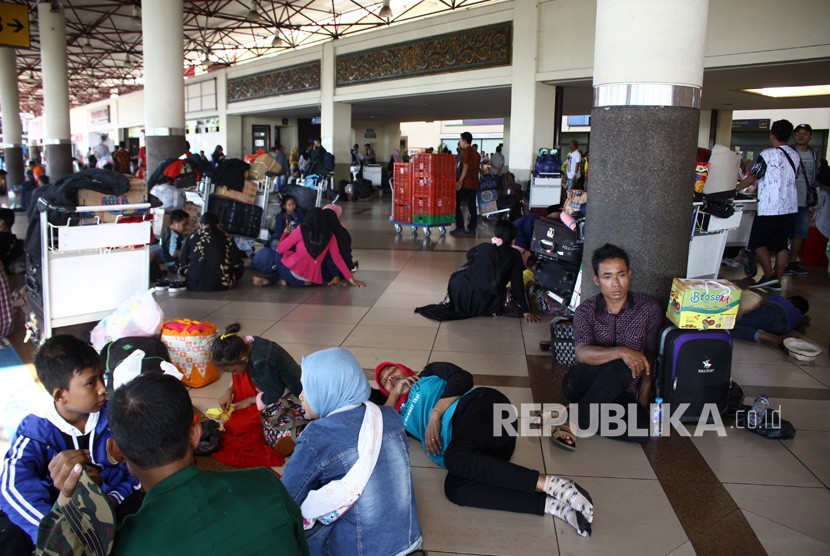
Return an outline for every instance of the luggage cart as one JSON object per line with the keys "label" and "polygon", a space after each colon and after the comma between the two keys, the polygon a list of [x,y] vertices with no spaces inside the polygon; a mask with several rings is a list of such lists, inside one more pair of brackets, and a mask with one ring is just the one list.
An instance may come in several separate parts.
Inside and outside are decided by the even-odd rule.
{"label": "luggage cart", "polygon": [[552,205],[560,205],[562,201],[562,177],[561,173],[553,173],[547,174],[531,175],[529,191],[529,208],[545,208]]}
{"label": "luggage cart", "polygon": [[[439,237],[445,237],[447,230],[445,225],[454,222],[454,215],[445,215],[444,221],[424,223],[398,221],[394,220],[395,204],[395,197],[394,178],[389,178],[389,184],[392,192],[391,199],[391,204],[392,212],[389,219],[389,223],[393,225],[396,233],[401,234],[405,226],[411,227],[411,235],[416,236],[419,228],[423,228],[425,237],[429,237],[432,232],[432,228],[438,226]],[[435,218],[440,219],[437,215]]]}
{"label": "luggage cart", "polygon": [[[78,209],[50,205],[42,197],[39,201],[41,232],[42,321],[38,341],[42,341],[51,337],[53,328],[101,320],[116,309],[118,305],[138,291],[146,291],[149,287],[151,220],[138,222],[122,223],[120,214],[114,223],[103,223],[97,216],[92,224],[82,224]],[[138,204],[95,206],[83,206],[83,212],[127,211],[148,210],[152,205],[147,202]],[[50,223],[50,216],[58,212],[72,214],[65,226]]]}

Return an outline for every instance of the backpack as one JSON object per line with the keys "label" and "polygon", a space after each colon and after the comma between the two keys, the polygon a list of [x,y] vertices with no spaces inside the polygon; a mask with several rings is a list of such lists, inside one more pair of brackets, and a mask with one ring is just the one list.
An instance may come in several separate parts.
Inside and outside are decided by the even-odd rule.
{"label": "backpack", "polygon": [[323,159],[323,167],[326,172],[333,172],[335,169],[335,157],[332,153],[326,152]]}
{"label": "backpack", "polygon": [[107,377],[108,394],[112,395],[114,380],[112,373],[120,363],[135,351],[140,349],[145,353],[142,360],[141,373],[164,373],[159,364],[164,361],[170,362],[169,350],[160,340],[154,337],[124,337],[117,340],[107,343],[100,352],[101,363]]}
{"label": "backpack", "polygon": [[548,149],[540,149],[539,153],[536,160],[535,169],[536,174],[555,174],[560,173],[560,169],[561,163],[557,155],[555,150],[548,151]]}
{"label": "backpack", "polygon": [[173,180],[173,184],[178,188],[194,187],[198,178],[196,171],[189,161],[178,159],[171,162],[164,170],[163,175]]}

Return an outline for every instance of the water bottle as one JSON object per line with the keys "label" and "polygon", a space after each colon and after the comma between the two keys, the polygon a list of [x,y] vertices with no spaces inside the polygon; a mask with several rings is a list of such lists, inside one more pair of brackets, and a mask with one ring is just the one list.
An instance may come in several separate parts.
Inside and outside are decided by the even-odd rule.
{"label": "water bottle", "polygon": [[747,415],[747,425],[751,428],[755,428],[763,424],[765,420],[765,414],[769,406],[769,401],[767,395],[760,395],[755,400],[750,410]]}
{"label": "water bottle", "polygon": [[657,397],[651,407],[651,436],[661,436],[663,429],[663,409],[662,405],[663,401],[661,397]]}

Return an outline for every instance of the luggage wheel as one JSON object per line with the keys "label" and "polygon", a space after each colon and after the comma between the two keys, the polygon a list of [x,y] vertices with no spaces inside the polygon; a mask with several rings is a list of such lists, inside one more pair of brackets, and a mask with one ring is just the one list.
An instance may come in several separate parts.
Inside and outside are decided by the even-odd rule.
{"label": "luggage wheel", "polygon": [[417,236],[417,232],[418,228],[417,226],[412,226],[411,231],[411,235],[414,236],[412,237]]}
{"label": "luggage wheel", "polygon": [[424,234],[427,238],[428,237],[431,235],[431,229],[430,227],[426,227],[424,230]]}
{"label": "luggage wheel", "polygon": [[402,226],[398,224],[395,224],[394,227],[396,233],[401,233],[402,231]]}
{"label": "luggage wheel", "polygon": [[439,226],[439,234],[442,238],[443,237],[446,235],[446,228],[445,226],[441,226],[440,228]]}

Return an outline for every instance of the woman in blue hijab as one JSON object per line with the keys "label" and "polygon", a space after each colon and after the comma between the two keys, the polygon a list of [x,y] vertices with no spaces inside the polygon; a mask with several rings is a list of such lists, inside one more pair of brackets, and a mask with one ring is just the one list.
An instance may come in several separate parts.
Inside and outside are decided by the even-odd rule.
{"label": "woman in blue hijab", "polygon": [[285,468],[282,481],[302,511],[305,531],[311,554],[406,555],[419,547],[422,539],[418,522],[408,456],[408,441],[399,415],[391,408],[378,406],[369,402],[370,388],[360,364],[350,352],[341,348],[331,348],[304,357],[301,366],[303,391],[300,398],[307,415],[312,420],[299,437],[294,453]]}

